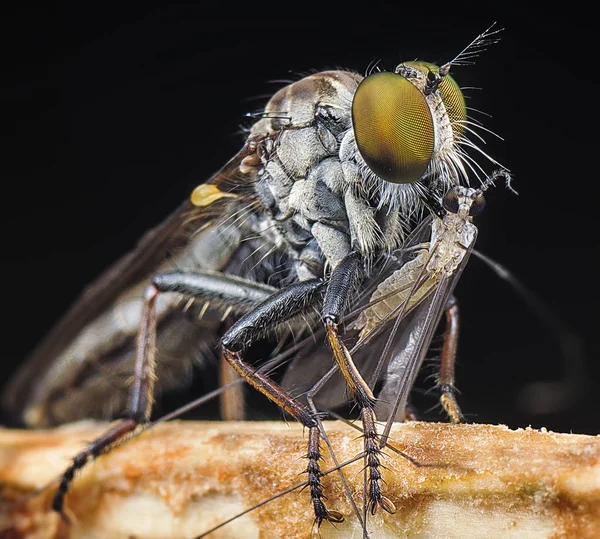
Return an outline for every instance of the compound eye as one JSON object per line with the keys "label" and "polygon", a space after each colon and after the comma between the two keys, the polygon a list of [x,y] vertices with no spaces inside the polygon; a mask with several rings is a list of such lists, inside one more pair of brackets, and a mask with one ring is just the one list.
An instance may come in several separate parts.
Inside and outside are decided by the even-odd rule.
{"label": "compound eye", "polygon": [[434,129],[432,116],[428,105],[421,91],[404,77],[395,73],[383,72],[368,76],[360,84],[355,93],[352,106],[352,118],[355,137],[358,149],[365,162],[373,172],[386,181],[396,183],[408,183],[417,181],[425,174],[433,154],[434,146]]}
{"label": "compound eye", "polygon": [[[449,75],[445,75],[439,84],[438,89],[440,93],[450,121],[454,136],[457,138],[464,132],[464,123],[467,117],[466,105],[464,96],[457,82]],[[419,70],[428,76],[431,72],[436,75],[439,74],[440,68],[436,65],[431,63],[420,61],[414,61],[412,62],[405,62],[405,65],[413,67]]]}
{"label": "compound eye", "polygon": [[486,203],[485,199],[483,195],[479,195],[473,199],[469,212],[469,216],[475,216],[482,212],[484,208]]}
{"label": "compound eye", "polygon": [[450,188],[444,195],[442,199],[442,207],[447,211],[454,214],[458,213],[459,209],[459,197],[458,192],[455,188]]}

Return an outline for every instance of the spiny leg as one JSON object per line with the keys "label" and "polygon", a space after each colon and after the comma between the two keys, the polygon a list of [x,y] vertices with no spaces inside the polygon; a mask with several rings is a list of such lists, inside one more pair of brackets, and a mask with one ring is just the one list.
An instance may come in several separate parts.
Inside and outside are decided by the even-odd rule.
{"label": "spiny leg", "polygon": [[327,382],[338,370],[337,364],[331,368],[306,394],[308,405],[314,416],[318,424],[321,434],[328,447],[330,454],[339,474],[343,487],[363,530],[363,538],[368,539],[369,536],[367,531],[366,524],[355,502],[350,488],[347,482],[325,430],[318,411],[314,402],[315,396],[324,386]]}
{"label": "spiny leg", "polygon": [[446,327],[443,339],[442,356],[439,374],[437,383],[441,393],[440,398],[440,402],[445,411],[453,423],[462,423],[464,419],[456,398],[454,382],[455,364],[457,353],[459,329],[459,310],[456,298],[451,297],[447,305],[445,313],[446,319]]}
{"label": "spiny leg", "polygon": [[236,312],[247,312],[273,293],[274,289],[254,282],[218,273],[196,273],[173,272],[155,276],[145,292],[143,310],[136,345],[136,355],[132,385],[125,419],[117,423],[104,434],[92,442],[74,458],[73,462],[64,473],[53,501],[53,510],[63,513],[65,497],[76,472],[84,467],[87,463],[122,443],[140,426],[149,422],[153,404],[154,389],[156,378],[155,374],[156,328],[157,324],[155,306],[158,294],[168,292],[177,292],[189,298],[196,298],[233,307]]}
{"label": "spiny leg", "polygon": [[323,316],[328,340],[333,351],[334,357],[353,397],[359,406],[363,429],[366,466],[368,470],[368,493],[369,507],[372,514],[376,513],[376,508],[380,506],[389,513],[395,512],[395,506],[389,499],[382,495],[381,488],[381,463],[380,459],[381,449],[377,442],[378,435],[376,430],[374,408],[375,398],[369,386],[364,380],[356,367],[348,350],[338,333],[338,324],[348,310],[351,303],[351,299],[356,292],[363,278],[362,261],[359,253],[353,252],[344,258],[334,270],[331,275],[324,302],[323,311]]}
{"label": "spiny leg", "polygon": [[320,435],[317,421],[313,414],[268,377],[245,362],[243,358],[244,351],[259,339],[273,332],[278,325],[313,308],[314,304],[320,299],[324,282],[318,279],[294,284],[275,294],[240,319],[226,332],[221,341],[224,357],[240,376],[244,378],[249,384],[303,424],[309,431],[309,438],[307,455],[308,463],[306,471],[308,475],[308,485],[313,505],[317,525],[321,524],[324,519],[333,522],[340,522],[344,520],[341,513],[327,509],[324,503],[323,487],[321,481],[323,474],[320,467],[321,454],[320,447]]}
{"label": "spiny leg", "polygon": [[152,408],[155,377],[155,351],[156,329],[155,303],[159,292],[154,286],[149,286],[145,293],[141,324],[136,343],[136,355],[133,384],[131,389],[127,414],[127,418],[120,421],[113,426],[104,434],[92,442],[74,458],[72,463],[63,474],[52,504],[53,510],[64,516],[64,500],[76,472],[81,469],[89,462],[120,444],[140,425],[149,421]]}
{"label": "spiny leg", "polygon": [[[194,273],[180,272],[171,272],[156,276],[153,280],[154,284],[163,292],[176,292],[191,300],[197,300],[205,304],[223,308],[226,312],[241,315],[253,309],[278,289],[246,279],[217,272],[198,272]],[[244,394],[242,385],[236,385],[220,396],[221,417],[226,420],[244,420]],[[219,384],[224,387],[234,381],[237,376],[228,363],[221,358],[219,369]]]}

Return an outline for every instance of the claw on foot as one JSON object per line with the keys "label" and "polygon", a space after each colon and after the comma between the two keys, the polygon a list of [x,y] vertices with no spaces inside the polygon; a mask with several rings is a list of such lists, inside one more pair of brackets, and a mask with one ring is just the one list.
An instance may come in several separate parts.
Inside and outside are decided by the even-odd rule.
{"label": "claw on foot", "polygon": [[396,512],[396,508],[393,502],[389,498],[382,496],[377,500],[371,500],[369,509],[372,515],[376,514],[377,507],[381,507],[384,510],[390,514],[394,514]]}
{"label": "claw on foot", "polygon": [[332,510],[327,510],[327,516],[325,517],[329,522],[338,523],[344,522],[344,517],[342,513],[338,511]]}
{"label": "claw on foot", "polygon": [[320,479],[324,475],[320,468],[319,462],[321,458],[319,443],[320,439],[320,434],[318,428],[314,427],[310,429],[309,438],[309,446],[307,456],[309,460],[306,471],[308,475],[308,480],[306,486],[309,487],[313,504],[315,515],[315,522],[318,528],[325,519],[330,522],[339,523],[345,521],[342,513],[332,510],[328,510],[323,501],[327,498],[323,493],[323,486]]}
{"label": "claw on foot", "polygon": [[334,510],[328,510],[324,504],[320,499],[319,502],[315,504],[315,522],[318,528],[324,520],[335,523],[340,523],[344,521],[344,517],[342,513]]}

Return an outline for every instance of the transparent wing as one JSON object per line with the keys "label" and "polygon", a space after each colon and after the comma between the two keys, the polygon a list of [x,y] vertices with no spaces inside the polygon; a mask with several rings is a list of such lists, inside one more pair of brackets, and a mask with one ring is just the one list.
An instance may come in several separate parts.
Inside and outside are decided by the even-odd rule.
{"label": "transparent wing", "polygon": [[[126,378],[132,369],[125,364],[133,355],[133,338],[138,329],[131,327],[125,336],[114,319],[131,313],[131,326],[136,326],[134,308],[128,308],[140,294],[148,279],[178,254],[187,250],[193,241],[205,243],[204,252],[220,261],[227,261],[237,247],[238,242],[234,241],[210,244],[210,234],[206,234],[206,241],[198,237],[198,230],[207,230],[227,212],[227,205],[233,203],[231,198],[225,198],[205,207],[197,207],[187,200],[162,223],[145,234],[134,249],[111,266],[94,282],[85,289],[70,308],[22,365],[4,391],[2,403],[7,413],[19,422],[23,421],[22,411],[35,401],[50,403],[64,398],[65,402],[56,412],[60,417],[51,418],[46,406],[38,406],[40,418],[28,418],[29,425],[60,422],[88,415],[95,417],[109,415],[111,411],[106,409],[106,401],[126,401],[127,384],[115,384],[115,379]],[[182,369],[189,368],[192,355],[198,356],[198,342],[204,338],[198,327],[189,323],[181,309],[171,309],[164,317],[162,340],[171,357],[183,357]],[[242,165],[256,162],[256,139],[246,143],[240,152],[206,182],[220,189],[245,194],[245,190],[256,173],[256,167]],[[172,385],[177,377],[174,372],[167,372],[162,378],[164,385]],[[178,369],[177,362],[173,360],[170,371]],[[119,411],[119,402],[111,405],[115,411]],[[75,382],[81,387],[75,392]]]}

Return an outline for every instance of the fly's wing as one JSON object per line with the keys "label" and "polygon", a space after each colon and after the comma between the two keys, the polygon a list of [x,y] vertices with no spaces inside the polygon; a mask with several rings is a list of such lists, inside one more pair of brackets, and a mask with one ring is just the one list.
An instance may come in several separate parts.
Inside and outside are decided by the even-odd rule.
{"label": "fly's wing", "polygon": [[[142,293],[148,279],[163,268],[173,269],[173,262],[167,262],[178,253],[187,253],[188,263],[193,263],[200,252],[209,265],[205,269],[219,270],[227,263],[239,243],[234,226],[227,233],[217,230],[215,224],[223,213],[237,200],[233,197],[224,197],[204,207],[197,207],[187,200],[161,224],[144,235],[135,248],[110,267],[92,284],[87,287],[69,310],[38,346],[6,387],[2,403],[9,415],[31,426],[42,426],[87,417],[106,416],[111,410],[120,411],[127,395],[127,383],[123,383],[125,372],[132,373],[131,368],[123,366],[125,359],[131,360],[133,341],[138,329]],[[206,183],[224,192],[233,192],[241,197],[248,196],[247,189],[256,174],[259,159],[257,153],[261,135],[249,139],[241,150]],[[197,324],[192,328],[179,309],[166,304],[163,308],[163,343],[159,326],[159,350],[170,356],[185,352],[189,340],[200,339]],[[172,365],[171,372],[161,377],[165,384],[174,385],[176,365]],[[174,333],[164,328],[168,322],[181,330]],[[198,358],[197,344],[188,349]],[[185,255],[183,262],[177,261],[177,267],[185,267]],[[173,342],[164,342],[169,337]]]}
{"label": "fly's wing", "polygon": [[382,379],[382,386],[378,395],[377,416],[382,420],[387,420],[392,417],[397,421],[403,421],[405,416],[405,410],[409,395],[426,355],[451,293],[449,279],[444,279],[432,294],[423,301],[408,317],[407,323],[398,333],[393,341]]}

